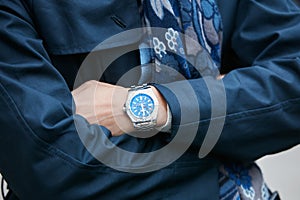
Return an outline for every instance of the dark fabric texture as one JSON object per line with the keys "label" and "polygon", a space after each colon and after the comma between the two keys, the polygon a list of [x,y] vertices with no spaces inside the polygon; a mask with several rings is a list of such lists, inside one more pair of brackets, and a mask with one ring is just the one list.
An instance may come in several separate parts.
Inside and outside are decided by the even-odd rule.
{"label": "dark fabric texture", "polygon": [[[109,1],[9,0],[0,0],[0,128],[0,171],[7,181],[15,196],[21,199],[148,199],[218,199],[219,190],[218,179],[218,170],[221,160],[236,162],[250,163],[265,155],[282,151],[300,143],[300,86],[300,60],[299,9],[292,0],[256,1],[217,1],[223,21],[224,33],[222,49],[221,73],[228,73],[223,80],[227,96],[227,112],[225,125],[220,139],[210,155],[202,160],[197,156],[210,120],[210,96],[203,79],[186,80],[193,88],[199,101],[196,105],[201,109],[200,127],[196,139],[190,148],[174,163],[158,171],[148,173],[134,174],[116,171],[97,161],[86,149],[78,136],[74,121],[81,124],[81,131],[100,140],[110,133],[103,127],[88,124],[81,116],[73,115],[71,93],[74,77],[64,78],[65,74],[75,75],[85,56],[100,42],[110,36],[128,29],[141,26],[136,0],[120,1]],[[181,117],[178,95],[186,102],[183,109],[193,112],[195,102],[190,102],[187,91],[180,89],[182,81],[156,86],[170,105],[173,119],[172,134],[168,135],[159,134],[154,138],[143,140],[127,136],[111,139],[121,147],[136,152],[154,150],[167,143],[174,135],[180,124],[188,134],[194,122],[186,119],[180,123]],[[118,60],[107,71],[101,80],[116,84],[115,76],[122,76],[123,71],[118,69]],[[124,55],[120,62],[125,69],[130,69],[133,62],[139,63],[139,57]],[[111,45],[115,47],[136,44],[141,37],[136,36]],[[114,76],[109,76],[109,72],[115,72]],[[168,88],[178,88],[171,92]],[[215,88],[219,89],[218,83]]]}

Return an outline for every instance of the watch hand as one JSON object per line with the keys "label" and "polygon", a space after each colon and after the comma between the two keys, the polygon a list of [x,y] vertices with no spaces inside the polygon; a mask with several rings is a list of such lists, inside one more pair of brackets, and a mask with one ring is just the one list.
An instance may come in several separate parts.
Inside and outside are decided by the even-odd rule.
{"label": "watch hand", "polygon": [[147,114],[145,113],[146,111],[144,108],[144,104],[141,104],[141,112],[143,113],[143,117]]}

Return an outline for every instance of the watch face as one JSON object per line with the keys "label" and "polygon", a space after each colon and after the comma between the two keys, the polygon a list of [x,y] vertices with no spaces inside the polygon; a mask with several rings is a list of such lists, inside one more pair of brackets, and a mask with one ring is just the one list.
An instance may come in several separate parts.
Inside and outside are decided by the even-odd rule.
{"label": "watch face", "polygon": [[150,116],[154,109],[154,102],[152,98],[149,95],[145,94],[136,94],[132,99],[130,103],[130,110],[133,115],[139,118],[145,118],[149,116]]}

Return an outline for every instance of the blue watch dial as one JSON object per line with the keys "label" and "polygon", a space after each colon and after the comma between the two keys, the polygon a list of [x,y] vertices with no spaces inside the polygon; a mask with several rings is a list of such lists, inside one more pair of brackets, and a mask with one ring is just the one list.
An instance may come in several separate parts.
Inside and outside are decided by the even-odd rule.
{"label": "blue watch dial", "polygon": [[145,94],[141,93],[143,94],[138,94],[133,97],[130,103],[130,109],[133,115],[139,118],[144,118],[150,116],[154,109],[154,102],[152,98],[149,95]]}

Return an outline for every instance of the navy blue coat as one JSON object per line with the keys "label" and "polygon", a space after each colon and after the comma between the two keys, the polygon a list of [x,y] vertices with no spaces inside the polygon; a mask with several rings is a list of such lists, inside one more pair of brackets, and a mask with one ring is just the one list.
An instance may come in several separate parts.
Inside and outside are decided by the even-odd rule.
{"label": "navy blue coat", "polygon": [[[71,90],[78,70],[85,57],[94,47],[107,38],[123,31],[141,26],[136,0],[119,1],[115,0],[106,1],[92,0],[88,1],[32,0],[0,0],[0,149],[0,171],[8,182],[15,195],[21,199],[177,199],[218,199],[218,167],[222,161],[239,162],[252,162],[265,155],[282,151],[300,143],[300,13],[300,9],[290,0],[278,0],[218,1],[223,20],[224,32],[222,51],[222,72],[227,74],[223,80],[226,92],[227,114],[219,117],[226,120],[220,139],[209,155],[202,160],[197,157],[210,121],[210,96],[202,78],[189,80],[199,100],[196,106],[201,110],[200,128],[192,145],[178,160],[164,168],[153,172],[141,173],[130,173],[117,171],[96,160],[86,149],[78,136],[74,120],[80,125],[82,132],[96,140],[110,134],[104,127],[88,124],[82,117],[73,115]],[[156,85],[170,106],[173,119],[171,134],[160,134],[150,139],[145,140],[127,136],[112,139],[119,146],[134,152],[148,152],[163,146],[173,137],[180,124],[181,115],[179,101],[166,87],[180,88],[182,81],[161,85]],[[114,62],[100,80],[114,84],[126,72],[139,63],[138,53],[134,51]],[[119,44],[112,44],[111,48],[132,45],[137,42],[138,37],[128,38]],[[184,109],[193,112],[196,103],[184,98]],[[181,123],[187,135],[194,124],[185,118]],[[185,90],[179,90],[180,96],[185,96]],[[133,77],[132,84],[138,80]]]}

